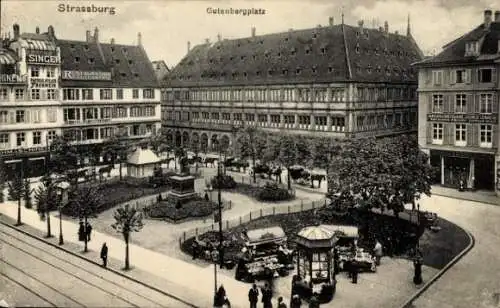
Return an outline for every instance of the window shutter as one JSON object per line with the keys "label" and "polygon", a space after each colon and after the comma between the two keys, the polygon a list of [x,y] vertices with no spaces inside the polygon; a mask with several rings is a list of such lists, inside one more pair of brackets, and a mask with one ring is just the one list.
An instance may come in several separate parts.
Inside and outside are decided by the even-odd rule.
{"label": "window shutter", "polygon": [[444,112],[449,113],[453,112],[453,109],[451,95],[447,93],[443,95],[443,105]]}
{"label": "window shutter", "polygon": [[432,144],[433,134],[433,123],[431,122],[427,122],[427,136],[426,141],[427,139],[427,144]]}
{"label": "window shutter", "polygon": [[480,111],[480,94],[476,94],[478,95],[475,95],[474,106],[474,113],[479,113]]}
{"label": "window shutter", "polygon": [[467,124],[466,127],[467,132],[466,135],[466,139],[467,145],[472,145],[474,139],[473,128],[474,125],[472,124]]}
{"label": "window shutter", "polygon": [[432,81],[432,74],[433,74],[431,70],[427,70],[426,73],[426,84],[430,84]]}
{"label": "window shutter", "polygon": [[448,124],[450,123],[443,123],[443,145],[448,145],[449,143],[449,126]]}
{"label": "window shutter", "polygon": [[456,70],[452,69],[449,72],[449,78],[450,84],[455,84],[456,82]]}
{"label": "window shutter", "polygon": [[26,110],[25,113],[25,123],[30,123],[31,121],[31,114],[29,110]]}
{"label": "window shutter", "polygon": [[492,83],[496,83],[497,79],[497,73],[495,68],[492,68]]}
{"label": "window shutter", "polygon": [[9,112],[10,124],[15,124],[16,122],[16,115],[15,111],[11,111]]}
{"label": "window shutter", "polygon": [[498,125],[492,125],[492,144],[493,148],[497,148],[499,146],[498,141],[499,140],[498,136],[499,132],[499,128]]}
{"label": "window shutter", "polygon": [[466,72],[466,83],[469,84],[471,83],[472,77],[472,70],[470,69],[468,69],[464,72]]}
{"label": "window shutter", "polygon": [[479,146],[479,125],[477,124],[471,124],[472,128],[472,139],[470,144],[473,146]]}
{"label": "window shutter", "polygon": [[472,94],[467,94],[466,97],[466,103],[467,113],[474,113],[474,95]]}
{"label": "window shutter", "polygon": [[493,93],[492,100],[492,113],[497,113],[498,115],[499,111],[498,100],[498,95],[497,97],[496,93]]}

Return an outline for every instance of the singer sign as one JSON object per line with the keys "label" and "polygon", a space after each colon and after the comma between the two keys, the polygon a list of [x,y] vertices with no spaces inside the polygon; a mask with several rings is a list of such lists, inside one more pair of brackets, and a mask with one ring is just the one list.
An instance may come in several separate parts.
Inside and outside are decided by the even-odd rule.
{"label": "singer sign", "polygon": [[29,54],[25,57],[27,57],[27,61],[28,63],[45,64],[60,64],[60,60],[58,56],[50,55],[43,55],[33,54]]}

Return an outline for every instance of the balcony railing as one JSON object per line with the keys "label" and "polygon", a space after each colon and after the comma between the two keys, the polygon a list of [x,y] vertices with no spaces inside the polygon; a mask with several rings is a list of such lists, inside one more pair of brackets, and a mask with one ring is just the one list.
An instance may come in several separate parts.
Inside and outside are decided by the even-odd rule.
{"label": "balcony railing", "polygon": [[102,119],[95,119],[77,120],[66,120],[64,123],[64,125],[79,125],[96,124],[109,123],[111,122],[111,118],[104,118]]}

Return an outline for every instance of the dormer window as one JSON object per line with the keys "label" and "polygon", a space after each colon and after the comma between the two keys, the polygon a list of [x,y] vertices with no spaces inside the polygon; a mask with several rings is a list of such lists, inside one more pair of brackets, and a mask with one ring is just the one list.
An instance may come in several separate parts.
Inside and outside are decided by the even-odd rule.
{"label": "dormer window", "polygon": [[121,78],[122,77],[126,77],[126,73],[122,73],[124,72],[120,73]]}
{"label": "dormer window", "polygon": [[289,38],[287,37],[285,37],[284,40],[286,42],[288,42]]}
{"label": "dormer window", "polygon": [[248,76],[247,72],[243,72],[243,76],[246,77]]}
{"label": "dormer window", "polygon": [[239,57],[241,58],[239,59],[244,60],[245,58],[245,56],[243,55]]}
{"label": "dormer window", "polygon": [[360,52],[360,47],[358,43],[355,48],[355,51],[358,55]]}
{"label": "dormer window", "polygon": [[260,76],[261,72],[260,71],[256,71],[256,75],[259,76]]}
{"label": "dormer window", "polygon": [[331,73],[333,73],[334,70],[332,66],[329,66],[328,68],[328,72]]}
{"label": "dormer window", "polygon": [[126,48],[122,48],[122,52],[125,54],[127,54],[127,49]]}
{"label": "dormer window", "polygon": [[87,45],[85,45],[84,48],[87,52],[89,50],[89,46]]}
{"label": "dormer window", "polygon": [[[75,44],[70,44],[70,48],[73,49],[75,49]],[[29,44],[33,44],[30,40]]]}
{"label": "dormer window", "polygon": [[281,52],[278,52],[277,55],[279,57],[281,57]]}
{"label": "dormer window", "polygon": [[475,41],[474,42],[470,42],[466,43],[466,52],[465,50],[466,56],[471,56],[478,55],[479,53],[479,42]]}
{"label": "dormer window", "polygon": [[139,74],[138,73],[134,73],[134,77],[137,78],[139,77]]}
{"label": "dormer window", "polygon": [[267,50],[265,53],[265,57],[268,58],[269,58],[270,54]]}
{"label": "dormer window", "polygon": [[115,50],[115,48],[114,47],[110,47],[111,52],[114,52]]}
{"label": "dormer window", "polygon": [[306,47],[305,51],[306,55],[308,55],[312,52],[311,51],[310,47]]}
{"label": "dormer window", "polygon": [[260,44],[262,45],[263,44],[263,40],[260,40]]}
{"label": "dormer window", "polygon": [[234,58],[232,55],[230,58],[230,60],[231,62]]}
{"label": "dormer window", "polygon": [[94,64],[95,61],[94,58],[89,58],[88,61],[89,64]]}
{"label": "dormer window", "polygon": [[291,50],[291,55],[295,56],[294,55],[296,54],[296,50],[297,49],[293,48]]}
{"label": "dormer window", "polygon": [[118,64],[120,63],[120,59],[115,59],[115,63]]}
{"label": "dormer window", "polygon": [[254,54],[253,56],[253,60],[256,60],[257,56]]}
{"label": "dormer window", "polygon": [[312,67],[312,73],[315,74],[317,73],[317,68],[316,67]]}
{"label": "dormer window", "polygon": [[233,78],[237,78],[238,77],[238,73],[237,72],[233,72],[232,75]]}
{"label": "dormer window", "polygon": [[129,64],[133,64],[133,61],[131,60],[128,61]]}
{"label": "dormer window", "polygon": [[80,57],[76,56],[74,60],[75,60],[75,63],[80,63]]}
{"label": "dormer window", "polygon": [[315,33],[313,33],[312,38],[315,39],[317,38],[317,34]]}
{"label": "dormer window", "polygon": [[360,34],[360,33],[358,30],[356,33],[356,37],[359,38]]}
{"label": "dormer window", "polygon": [[289,70],[286,69],[282,70],[282,75],[286,75],[284,76],[288,75],[288,71]]}
{"label": "dormer window", "polygon": [[370,75],[372,73],[372,69],[371,65],[368,65],[367,70],[367,71]]}
{"label": "dormer window", "polygon": [[296,69],[296,73],[297,75],[301,74],[302,70],[303,69],[298,68]]}
{"label": "dormer window", "polygon": [[273,75],[273,70],[268,70],[268,75],[271,76]]}
{"label": "dormer window", "polygon": [[237,47],[240,47],[242,45],[239,43],[238,42]]}
{"label": "dormer window", "polygon": [[326,47],[322,47],[321,50],[320,48],[321,54],[325,55],[327,50]]}
{"label": "dormer window", "polygon": [[210,58],[212,59],[209,59],[209,63],[212,64],[214,63],[214,59]]}

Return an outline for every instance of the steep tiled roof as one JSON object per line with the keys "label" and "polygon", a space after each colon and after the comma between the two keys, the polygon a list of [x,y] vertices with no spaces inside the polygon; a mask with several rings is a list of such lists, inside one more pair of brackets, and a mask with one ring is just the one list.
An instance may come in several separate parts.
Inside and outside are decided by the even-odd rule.
{"label": "steep tiled roof", "polygon": [[212,44],[208,43],[196,46],[188,53],[163,81],[164,86],[193,86],[263,84],[288,84],[292,83],[329,82],[352,80],[371,82],[416,82],[416,76],[410,67],[411,63],[422,59],[422,53],[412,38],[375,29],[362,29],[346,25],[331,26],[285,32],[231,40],[223,40]]}
{"label": "steep tiled roof", "polygon": [[62,86],[98,87],[158,87],[158,83],[154,71],[146,53],[141,46],[122,45],[80,41],[59,40],[58,44],[61,50],[62,66],[62,70],[93,71],[112,72],[112,81],[90,81],[62,80]]}
{"label": "steep tiled roof", "polygon": [[[485,29],[484,24],[482,24],[459,38],[444,46],[442,51],[438,55],[426,59],[415,64],[418,66],[424,66],[428,65],[430,66],[439,64],[470,63],[483,60],[492,60],[500,57],[498,53],[498,42],[500,39],[500,22],[492,22],[487,30]],[[482,41],[480,49],[480,55],[476,57],[465,56],[466,44],[475,41]]]}

